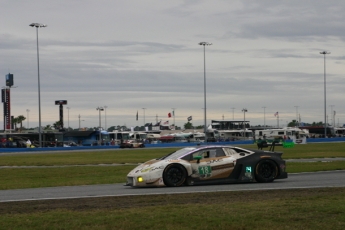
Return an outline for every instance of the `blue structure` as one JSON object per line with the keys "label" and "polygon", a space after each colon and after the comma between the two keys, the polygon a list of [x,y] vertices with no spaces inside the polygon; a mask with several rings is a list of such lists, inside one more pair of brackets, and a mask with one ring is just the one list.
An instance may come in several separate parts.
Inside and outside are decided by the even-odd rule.
{"label": "blue structure", "polygon": [[[109,137],[109,133],[106,131],[68,131],[63,134],[63,141],[66,142],[74,142],[79,145],[84,146],[95,146],[99,145],[100,142],[104,145],[109,145],[110,140]],[[98,139],[101,138],[101,141]]]}

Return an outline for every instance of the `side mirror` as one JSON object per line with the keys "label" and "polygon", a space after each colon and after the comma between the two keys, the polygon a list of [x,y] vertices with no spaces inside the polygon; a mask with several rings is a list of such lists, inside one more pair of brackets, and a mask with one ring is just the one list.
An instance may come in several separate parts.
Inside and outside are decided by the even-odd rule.
{"label": "side mirror", "polygon": [[202,158],[202,156],[194,156],[193,159],[198,161],[196,162],[199,163],[200,163],[200,161]]}

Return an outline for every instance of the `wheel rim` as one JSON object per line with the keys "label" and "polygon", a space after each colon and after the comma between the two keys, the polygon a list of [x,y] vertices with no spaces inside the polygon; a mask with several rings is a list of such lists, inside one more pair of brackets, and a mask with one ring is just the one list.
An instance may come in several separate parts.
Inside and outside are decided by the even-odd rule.
{"label": "wheel rim", "polygon": [[263,163],[265,164],[262,164],[259,171],[261,176],[264,178],[270,178],[272,176],[273,172],[273,167],[272,165],[268,163]]}
{"label": "wheel rim", "polygon": [[174,167],[170,169],[169,170],[167,173],[167,179],[173,183],[177,183],[181,181],[184,177],[182,170],[179,169],[175,167]]}

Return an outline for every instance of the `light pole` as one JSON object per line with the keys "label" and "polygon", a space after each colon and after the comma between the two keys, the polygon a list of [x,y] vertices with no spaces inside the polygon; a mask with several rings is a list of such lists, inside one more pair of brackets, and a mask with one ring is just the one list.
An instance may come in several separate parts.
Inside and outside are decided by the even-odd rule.
{"label": "light pole", "polygon": [[233,114],[232,118],[234,122],[234,109],[236,108],[231,108],[232,110],[232,114]]}
{"label": "light pole", "polygon": [[26,109],[27,115],[27,129],[29,129],[29,114],[30,110],[28,109]]}
{"label": "light pole", "polygon": [[[213,44],[212,43],[204,42],[200,42],[199,45],[202,45],[204,49],[204,132],[206,137],[206,134],[207,129],[206,124],[207,126],[206,122],[206,65],[205,50],[205,46],[209,46]],[[207,140],[206,138],[204,139]]]}
{"label": "light pole", "polygon": [[261,107],[264,109],[264,127],[266,127],[265,120],[265,108],[267,107],[263,106],[265,107]]}
{"label": "light pole", "polygon": [[300,106],[294,106],[296,109],[296,125],[300,124],[299,123],[298,118],[298,107]]}
{"label": "light pole", "polygon": [[81,118],[80,113],[78,117],[79,119],[79,131],[81,127],[81,121],[85,121],[86,120],[81,120]]}
{"label": "light pole", "polygon": [[330,52],[325,51],[321,51],[323,52],[320,52],[320,54],[324,55],[324,134],[326,139],[327,134],[326,130],[327,126],[326,119],[326,54],[330,54]]}
{"label": "light pole", "polygon": [[242,109],[242,110],[244,114],[244,118],[243,127],[243,136],[245,139],[245,113],[249,111],[245,108]]}
{"label": "light pole", "polygon": [[106,110],[108,107],[109,106],[104,106],[105,116],[105,130],[107,130],[107,123],[106,114]]}
{"label": "light pole", "polygon": [[69,123],[69,111],[70,107],[67,107],[68,113],[68,132],[69,130],[69,126],[70,128]]}
{"label": "light pole", "polygon": [[36,27],[37,46],[37,57],[38,75],[38,90],[39,114],[39,129],[38,127],[39,133],[39,147],[42,147],[42,142],[41,125],[41,107],[40,90],[40,79],[39,62],[39,51],[38,34],[38,28],[45,27],[47,27],[47,25],[39,23],[32,23],[28,26],[35,27]]}
{"label": "light pole", "polygon": [[148,108],[142,108],[144,113],[144,127],[145,125],[145,110]]}
{"label": "light pole", "polygon": [[104,111],[103,107],[98,107],[95,109],[99,111],[99,146],[101,143],[101,111]]}

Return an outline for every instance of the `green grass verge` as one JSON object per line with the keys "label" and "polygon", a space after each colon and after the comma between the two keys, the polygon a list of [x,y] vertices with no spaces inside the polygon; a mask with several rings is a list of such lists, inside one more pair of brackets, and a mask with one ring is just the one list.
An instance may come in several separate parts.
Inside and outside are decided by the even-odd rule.
{"label": "green grass verge", "polygon": [[219,230],[226,229],[244,230],[249,229],[279,229],[283,230],[300,229],[310,230],[321,229],[345,229],[345,188],[336,188],[318,189],[313,189],[273,190],[260,192],[254,191],[183,194],[122,197],[93,198],[52,201],[36,201],[4,203],[0,208],[0,220],[2,229],[168,229],[215,229]]}
{"label": "green grass verge", "polygon": [[79,166],[77,167],[45,168],[40,168],[0,169],[0,175],[1,181],[0,186],[0,190],[11,189],[33,188],[46,187],[66,186],[83,185],[103,184],[122,183],[126,183],[126,177],[130,170],[136,166]]}
{"label": "green grass verge", "polygon": [[[97,151],[73,152],[56,152],[48,154],[18,154],[14,155],[0,156],[0,166],[30,166],[32,165],[37,166],[46,165],[44,166],[55,165],[81,165],[90,164],[137,163],[144,162],[150,159],[161,157],[179,148],[162,148],[160,149],[144,149],[122,150]],[[327,143],[315,144],[297,145],[293,148],[285,148],[278,146],[274,149],[277,151],[283,152],[283,158],[286,159],[313,158],[336,157],[345,157],[345,142],[339,143]],[[257,145],[241,145],[238,147],[250,148],[255,149]]]}
{"label": "green grass verge", "polygon": [[20,154],[12,155],[0,156],[0,166],[42,166],[65,165],[75,165],[98,164],[110,164],[117,163],[121,164],[126,163],[142,163],[148,160],[160,157],[172,152],[176,150],[176,148],[163,148],[161,149],[136,149],[118,150],[96,151],[88,151],[82,152],[80,151],[56,152],[44,154]]}

